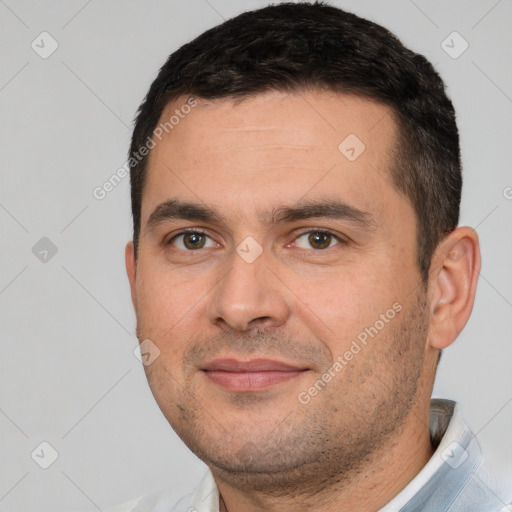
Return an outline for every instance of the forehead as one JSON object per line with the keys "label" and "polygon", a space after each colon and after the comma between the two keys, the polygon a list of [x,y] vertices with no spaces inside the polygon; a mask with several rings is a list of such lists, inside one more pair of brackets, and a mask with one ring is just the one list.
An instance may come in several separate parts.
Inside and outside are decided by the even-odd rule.
{"label": "forehead", "polygon": [[340,193],[363,208],[371,210],[376,207],[375,195],[380,196],[378,203],[396,201],[398,196],[388,177],[396,128],[390,107],[362,97],[318,91],[288,94],[274,91],[240,100],[227,99],[213,100],[198,100],[195,106],[187,108],[187,97],[178,98],[168,105],[161,117],[159,126],[167,126],[160,138],[153,138],[156,144],[150,153],[146,185],[143,197],[142,220],[147,219],[155,205],[168,199],[170,195],[214,205],[220,209],[238,205],[242,216],[251,209],[261,211],[270,203],[294,203],[306,196]]}
{"label": "forehead", "polygon": [[187,108],[188,99],[184,97],[177,98],[164,109],[159,124],[163,125],[171,118],[175,124],[162,138],[173,144],[172,153],[182,156],[181,150],[190,151],[192,144],[214,154],[251,148],[251,143],[255,143],[253,149],[259,153],[267,153],[274,148],[280,151],[272,153],[273,158],[283,154],[281,150],[302,148],[309,153],[330,150],[335,157],[339,156],[339,144],[349,135],[353,135],[366,145],[365,150],[372,154],[385,152],[394,140],[395,126],[391,108],[379,102],[354,95],[344,95],[327,91],[316,91],[297,93],[270,92],[238,100],[232,98],[212,100],[198,99],[192,109]]}

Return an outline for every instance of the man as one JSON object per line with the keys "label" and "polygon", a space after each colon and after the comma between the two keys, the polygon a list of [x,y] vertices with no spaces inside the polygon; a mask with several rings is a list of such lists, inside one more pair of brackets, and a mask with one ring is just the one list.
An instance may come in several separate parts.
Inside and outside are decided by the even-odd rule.
{"label": "man", "polygon": [[[464,423],[456,403],[430,399],[440,352],[454,341],[468,320],[473,304],[480,265],[478,238],[473,228],[457,227],[462,180],[455,113],[440,78],[425,58],[410,51],[384,28],[326,4],[280,4],[244,14],[208,31],[173,53],[160,71],[138,113],[130,153],[134,238],[126,247],[126,264],[148,381],[160,409],[183,441],[210,469],[194,495],[184,498],[173,510],[204,511],[490,511],[505,510],[507,497],[483,468],[479,445]],[[140,498],[131,509],[138,512],[172,510],[165,492]]]}

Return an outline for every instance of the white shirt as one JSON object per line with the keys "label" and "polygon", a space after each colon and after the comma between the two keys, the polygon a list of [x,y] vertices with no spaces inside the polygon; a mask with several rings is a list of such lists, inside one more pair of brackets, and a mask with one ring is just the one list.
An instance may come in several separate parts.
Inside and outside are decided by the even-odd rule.
{"label": "white shirt", "polygon": [[[454,402],[447,400],[433,399],[431,403],[430,418],[430,430],[432,445],[438,447],[429,461],[413,480],[378,512],[512,512],[512,485],[508,485],[508,492],[499,487],[497,483],[484,468],[482,454],[479,444],[462,419],[459,408]],[[157,493],[145,496],[123,506],[111,510],[108,512],[219,512],[219,492],[211,472],[208,470],[193,495],[186,496],[176,504],[170,502],[168,491],[163,490]]]}

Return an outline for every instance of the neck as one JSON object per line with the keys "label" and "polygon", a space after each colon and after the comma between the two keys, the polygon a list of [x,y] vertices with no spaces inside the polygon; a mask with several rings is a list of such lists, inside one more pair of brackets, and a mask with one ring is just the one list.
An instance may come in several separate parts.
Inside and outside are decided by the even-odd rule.
{"label": "neck", "polygon": [[328,478],[316,471],[308,476],[309,489],[304,484],[304,474],[295,487],[291,483],[279,493],[266,493],[248,474],[242,483],[239,478],[233,479],[224,472],[215,468],[211,468],[220,492],[220,512],[275,512],[321,511],[326,512],[374,512],[379,510],[401,491],[414,478],[430,459],[433,452],[430,442],[428,407],[423,406],[420,411],[413,409],[403,424],[400,433],[396,432],[386,441],[359,466],[346,474]]}

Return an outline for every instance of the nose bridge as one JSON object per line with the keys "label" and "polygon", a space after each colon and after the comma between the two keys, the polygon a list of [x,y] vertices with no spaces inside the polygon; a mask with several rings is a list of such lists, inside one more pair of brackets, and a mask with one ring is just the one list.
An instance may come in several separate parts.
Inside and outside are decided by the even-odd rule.
{"label": "nose bridge", "polygon": [[216,288],[209,312],[210,320],[214,323],[224,323],[237,330],[245,330],[257,323],[264,323],[268,326],[277,326],[285,322],[289,312],[289,307],[284,292],[268,267],[269,262],[266,254],[249,239],[240,244],[232,254],[228,263],[229,267],[224,277]]}

